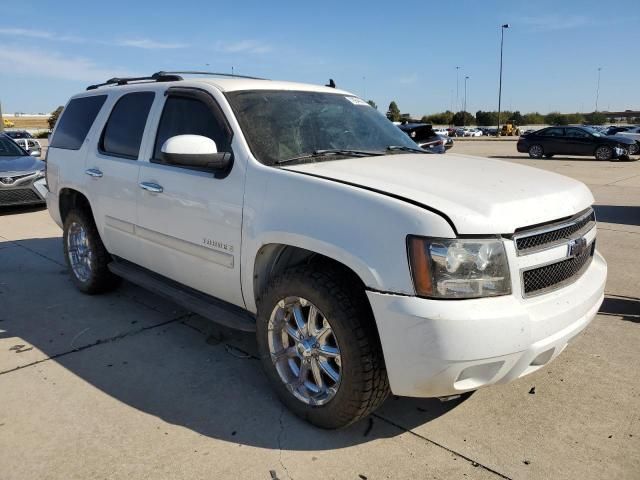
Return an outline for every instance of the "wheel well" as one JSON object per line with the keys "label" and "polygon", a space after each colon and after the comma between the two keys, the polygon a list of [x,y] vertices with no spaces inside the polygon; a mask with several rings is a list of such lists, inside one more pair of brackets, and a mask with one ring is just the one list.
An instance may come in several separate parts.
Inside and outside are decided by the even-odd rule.
{"label": "wheel well", "polygon": [[83,210],[92,214],[91,206],[87,198],[81,193],[72,189],[63,189],[59,195],[59,207],[61,220],[64,224],[66,217],[71,210],[76,209]]}
{"label": "wheel well", "polygon": [[341,263],[329,257],[303,248],[282,244],[269,244],[263,246],[257,254],[254,266],[254,275],[253,279],[255,302],[258,303],[259,298],[271,279],[291,267],[303,264],[313,264],[319,267],[334,269],[340,273],[341,279],[356,287],[364,295],[365,285],[360,278],[353,270]]}

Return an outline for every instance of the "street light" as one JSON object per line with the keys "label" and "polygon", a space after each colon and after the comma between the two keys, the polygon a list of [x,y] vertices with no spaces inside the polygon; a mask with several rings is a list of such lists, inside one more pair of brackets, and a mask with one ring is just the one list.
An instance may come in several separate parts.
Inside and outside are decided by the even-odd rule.
{"label": "street light", "polygon": [[602,67],[598,67],[597,70],[598,73],[597,80],[596,98],[595,103],[595,112],[599,111],[598,110],[599,90],[600,84],[600,80]]}
{"label": "street light", "polygon": [[499,85],[499,92],[498,115],[498,119],[497,132],[496,136],[500,135],[500,129],[501,117],[500,119],[501,111],[501,99],[502,81],[503,59],[503,50],[504,34],[504,30],[509,28],[509,24],[503,24],[501,27],[501,33],[500,56],[500,62]]}
{"label": "street light", "polygon": [[467,102],[467,82],[470,78],[469,76],[465,76],[464,89],[464,105],[462,114],[463,116],[463,126],[467,125],[466,124],[466,120]]}
{"label": "street light", "polygon": [[461,68],[460,66],[456,66],[456,98],[455,109],[459,109],[459,69]]}

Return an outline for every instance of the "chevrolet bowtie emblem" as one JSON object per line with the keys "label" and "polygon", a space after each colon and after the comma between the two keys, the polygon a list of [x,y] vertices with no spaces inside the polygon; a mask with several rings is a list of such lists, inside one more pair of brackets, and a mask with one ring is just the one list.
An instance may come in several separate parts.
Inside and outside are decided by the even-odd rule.
{"label": "chevrolet bowtie emblem", "polygon": [[576,257],[580,256],[584,253],[587,248],[587,243],[586,238],[583,237],[570,241],[568,245],[568,257]]}

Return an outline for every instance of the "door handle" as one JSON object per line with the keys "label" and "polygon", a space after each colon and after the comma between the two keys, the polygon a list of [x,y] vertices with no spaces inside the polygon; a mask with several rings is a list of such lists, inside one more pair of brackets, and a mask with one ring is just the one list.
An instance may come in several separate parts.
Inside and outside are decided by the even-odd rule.
{"label": "door handle", "polygon": [[85,171],[86,174],[94,178],[100,178],[104,175],[103,174],[99,169],[94,168],[90,168]]}
{"label": "door handle", "polygon": [[155,183],[149,182],[142,182],[140,183],[139,184],[140,188],[153,193],[162,193],[164,188],[160,185]]}

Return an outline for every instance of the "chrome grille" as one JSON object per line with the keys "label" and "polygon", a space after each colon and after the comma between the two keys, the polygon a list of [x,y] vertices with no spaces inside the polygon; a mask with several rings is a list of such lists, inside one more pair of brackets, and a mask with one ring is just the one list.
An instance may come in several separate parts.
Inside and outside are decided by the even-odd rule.
{"label": "chrome grille", "polygon": [[0,206],[5,205],[12,205],[21,204],[34,203],[42,201],[38,195],[34,191],[30,189],[14,189],[12,190],[0,190]]}
{"label": "chrome grille", "polygon": [[525,297],[537,295],[558,289],[567,284],[575,281],[585,271],[594,255],[595,249],[595,241],[593,241],[590,246],[583,251],[580,255],[562,261],[539,267],[523,271],[522,276],[523,293]]}
{"label": "chrome grille", "polygon": [[587,212],[583,212],[572,218],[567,220],[528,230],[517,232],[514,236],[517,251],[519,255],[522,255],[549,248],[563,243],[572,238],[581,236],[589,230],[595,225],[595,214],[591,208]]}

